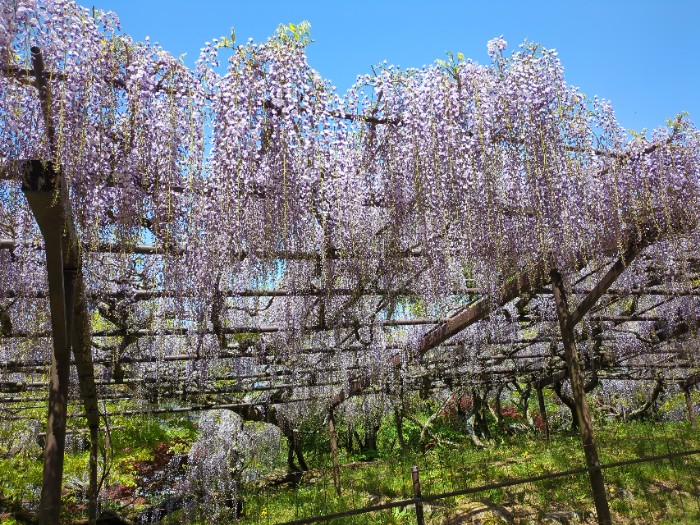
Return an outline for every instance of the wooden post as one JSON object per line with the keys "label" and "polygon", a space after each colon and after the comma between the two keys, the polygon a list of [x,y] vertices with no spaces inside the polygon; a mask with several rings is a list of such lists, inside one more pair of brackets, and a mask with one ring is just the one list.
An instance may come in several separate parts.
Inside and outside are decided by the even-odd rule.
{"label": "wooden post", "polygon": [[581,375],[579,355],[576,347],[573,328],[574,325],[570,322],[570,313],[561,275],[557,270],[553,269],[550,274],[561,334],[565,352],[565,357],[570,379],[586,461],[588,468],[593,497],[600,525],[611,525],[611,517],[606,495],[604,482],[593,434],[592,420],[585,396],[584,386]]}
{"label": "wooden post", "polygon": [[[97,507],[97,463],[99,415],[92,357],[92,347],[90,339],[90,320],[85,299],[85,290],[81,270],[82,265],[76,230],[71,212],[68,183],[54,168],[52,163],[34,160],[26,163],[22,188],[45,242],[53,343],[54,348],[49,387],[49,410],[44,458],[44,468],[39,519],[42,524],[58,524],[60,516],[61,494],[71,347],[75,357],[81,393],[90,430],[91,449],[90,458],[88,519],[90,524],[95,524]],[[51,113],[51,92],[40,47],[31,47],[31,53],[34,79],[44,120],[46,136],[52,156],[56,155],[56,136]]]}
{"label": "wooden post", "polygon": [[81,395],[83,400],[90,430],[89,494],[88,519],[91,524],[95,522],[97,510],[97,463],[99,415],[90,340],[90,321],[85,298],[85,288],[80,268],[81,262],[75,231],[67,200],[67,191],[50,163],[44,165],[38,161],[32,161],[26,165],[23,186],[23,192],[42,233],[45,244],[54,352],[50,377],[49,410],[40,514],[41,523],[58,523],[61,491],[71,347],[75,358]]}
{"label": "wooden post", "polygon": [[541,386],[537,385],[536,388],[538,403],[540,417],[542,421],[544,438],[547,443],[551,442],[550,441],[550,431],[544,398],[543,389]]}
{"label": "wooden post", "polygon": [[697,418],[695,413],[695,409],[693,405],[689,386],[685,386],[683,389],[686,405],[689,420],[692,428],[697,428]]}
{"label": "wooden post", "polygon": [[420,485],[419,472],[418,466],[413,466],[411,472],[413,485],[417,524],[420,525],[425,525],[424,512]]}
{"label": "wooden post", "polygon": [[44,238],[49,289],[49,301],[51,316],[53,352],[49,381],[49,395],[46,440],[44,450],[44,465],[39,517],[42,524],[58,524],[59,520],[65,439],[70,359],[70,333],[73,314],[73,274],[69,271],[64,271],[62,232],[62,221],[55,219],[62,215],[62,203],[54,198],[53,185],[56,182],[50,169],[45,170],[39,165],[27,171],[23,185],[23,190]]}
{"label": "wooden post", "polygon": [[330,409],[328,415],[328,428],[330,436],[330,445],[332,461],[332,468],[334,488],[338,496],[341,496],[340,469],[338,455],[337,432],[336,432],[333,409]]}

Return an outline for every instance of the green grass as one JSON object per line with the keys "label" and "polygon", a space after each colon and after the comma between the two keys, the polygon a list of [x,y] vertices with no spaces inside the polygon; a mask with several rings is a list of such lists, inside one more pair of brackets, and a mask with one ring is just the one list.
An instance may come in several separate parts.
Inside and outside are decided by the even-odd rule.
{"label": "green grass", "polygon": [[[577,434],[557,434],[548,446],[534,437],[515,436],[487,450],[475,450],[467,445],[430,451],[425,455],[413,455],[343,466],[341,470],[342,497],[333,490],[331,472],[327,470],[312,471],[296,489],[283,488],[244,495],[246,516],[242,523],[276,523],[293,519],[325,514],[412,497],[410,466],[419,465],[423,495],[437,494],[519,478],[525,478],[582,467],[585,463]],[[617,523],[700,523],[700,456],[683,458],[604,470],[610,506]],[[478,502],[488,505],[503,505],[518,523],[537,523],[548,513],[559,511],[574,511],[585,521],[591,520],[593,507],[586,473],[440,500],[426,509],[428,523],[440,523],[449,515]],[[607,463],[683,450],[700,448],[700,433],[690,430],[686,424],[660,424],[634,423],[622,425],[609,425],[598,429],[600,460]],[[412,508],[396,509],[337,520],[332,523],[365,523],[369,524],[416,523]]]}
{"label": "green grass", "polygon": [[[411,466],[419,467],[423,495],[427,496],[581,467],[584,461],[578,434],[558,431],[548,445],[533,435],[499,436],[488,449],[476,450],[462,437],[450,432],[448,438],[457,445],[438,446],[424,454],[414,453],[401,454],[388,444],[393,440],[383,436],[381,452],[374,461],[359,461],[361,456],[341,453],[341,496],[335,492],[330,468],[318,468],[307,473],[296,487],[286,486],[264,489],[259,482],[244,489],[244,525],[256,523],[276,523],[412,498]],[[645,524],[700,523],[700,456],[694,456],[604,470],[610,506],[616,523]],[[577,512],[580,523],[591,523],[593,506],[586,473],[443,499],[426,506],[427,523],[443,523],[447,517],[473,512],[485,523],[500,523],[495,507],[499,505],[518,523],[539,523],[550,512]],[[135,462],[150,461],[156,448],[162,449],[165,442],[176,453],[185,453],[196,436],[195,426],[185,418],[146,418],[116,420],[111,436],[115,451],[109,483],[112,488],[119,485],[127,488],[136,484]],[[602,464],[682,450],[700,449],[700,431],[691,429],[687,423],[618,423],[597,426],[596,433]],[[35,444],[20,455],[0,457],[0,495],[8,500],[25,502],[30,508],[37,498],[41,477],[41,449]],[[410,506],[333,520],[337,524],[415,524],[414,506]],[[87,451],[68,450],[64,480],[86,480]],[[163,523],[207,523],[206,516],[199,519],[179,512]],[[326,467],[330,462],[322,440],[317,443],[314,465]],[[81,508],[80,498],[67,494],[66,500],[75,509]],[[132,512],[155,502],[144,502],[127,507]],[[124,502],[116,500],[105,504],[118,509]],[[16,428],[7,426],[5,443]],[[389,434],[393,427],[387,423],[384,427]]]}

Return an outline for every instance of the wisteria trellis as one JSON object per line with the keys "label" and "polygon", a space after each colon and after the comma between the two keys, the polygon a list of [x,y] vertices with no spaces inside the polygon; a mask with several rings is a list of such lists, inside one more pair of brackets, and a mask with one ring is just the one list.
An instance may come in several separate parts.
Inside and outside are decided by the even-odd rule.
{"label": "wisteria trellis", "polygon": [[[425,331],[420,325],[387,331],[386,322],[421,310],[424,316],[440,320],[465,301],[469,287],[488,297],[515,275],[554,267],[565,275],[600,266],[652,229],[663,239],[646,252],[656,265],[671,270],[697,248],[696,222],[700,189],[700,134],[687,117],[678,117],[646,137],[629,138],[606,100],[589,99],[566,82],[556,52],[526,43],[510,54],[502,37],[487,43],[493,62],[484,66],[464,59],[411,71],[385,66],[361,79],[342,97],[307,64],[303,42],[281,32],[265,42],[236,45],[219,39],[206,44],[193,71],[153,43],[135,42],[121,32],[116,17],[63,0],[12,1],[0,7],[0,237],[12,243],[12,251],[0,250],[0,293],[41,294],[46,288],[40,233],[19,188],[26,159],[50,161],[66,182],[82,248],[90,307],[124,331],[140,328],[154,331],[137,351],[157,356],[175,350],[213,358],[230,343],[231,331],[252,334],[274,327],[269,336],[250,339],[257,350],[293,363],[310,347],[338,349],[336,363],[348,388],[354,366],[387,371],[398,348],[410,355]],[[1,304],[11,314],[14,332],[45,329],[46,303]],[[42,111],[29,50],[34,45],[42,51],[50,95],[48,112]],[[45,354],[45,345],[10,338],[2,342],[2,358]],[[462,335],[476,341],[490,330],[516,333],[518,328],[494,314],[489,328]],[[628,290],[647,279],[642,265],[628,276]],[[157,333],[176,328],[192,332],[176,342]],[[285,301],[260,297],[260,290],[285,290]],[[362,356],[349,361],[341,348],[362,347]],[[136,302],[137,293],[157,290],[147,303]],[[229,56],[225,75],[218,66],[220,53]],[[228,295],[259,291],[232,302]],[[143,242],[158,247],[134,254]],[[206,369],[188,371],[206,378]],[[672,279],[682,289],[691,283]],[[164,365],[152,373],[168,374]]]}

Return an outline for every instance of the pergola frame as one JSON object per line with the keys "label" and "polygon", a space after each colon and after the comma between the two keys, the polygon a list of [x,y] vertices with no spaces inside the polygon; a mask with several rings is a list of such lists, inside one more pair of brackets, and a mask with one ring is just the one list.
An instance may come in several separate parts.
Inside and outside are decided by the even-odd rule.
{"label": "pergola frame", "polygon": [[[1,290],[0,297],[15,300],[48,300],[52,330],[44,332],[2,331],[0,341],[24,338],[33,342],[51,336],[52,351],[48,399],[48,414],[41,505],[41,523],[58,523],[71,365],[75,365],[91,443],[89,521],[95,522],[97,507],[97,450],[99,423],[98,397],[117,397],[108,390],[113,385],[136,385],[142,381],[131,376],[114,381],[96,379],[94,366],[138,368],[153,364],[164,369],[167,364],[207,362],[229,366],[232,361],[249,360],[248,368],[256,369],[213,378],[238,382],[237,386],[186,391],[179,379],[163,382],[166,395],[175,399],[201,395],[221,396],[225,401],[165,409],[152,408],[150,413],[180,412],[216,408],[232,409],[255,419],[254,407],[318,399],[317,395],[296,397],[289,392],[319,389],[327,398],[326,407],[334,465],[338,469],[334,412],[343,402],[372,388],[386,389],[384,382],[401,371],[420,371],[403,382],[408,386],[438,368],[454,369],[453,360],[441,358],[440,349],[449,348],[462,353],[469,344],[468,338],[455,341],[467,329],[515,301],[527,303],[539,295],[553,296],[559,335],[489,342],[485,344],[517,348],[508,353],[484,355],[465,381],[470,383],[491,382],[496,375],[502,384],[525,378],[536,383],[541,406],[541,389],[552,381],[570,380],[600,524],[611,523],[581,372],[592,369],[581,364],[576,328],[585,318],[599,324],[656,323],[660,318],[643,311],[619,315],[593,313],[601,298],[662,297],[664,302],[700,295],[697,288],[677,290],[663,287],[628,291],[610,288],[649,245],[692,231],[696,224],[675,224],[664,230],[652,223],[639,226],[639,234],[625,246],[616,246],[605,254],[613,262],[592,272],[587,267],[591,260],[579,260],[579,267],[589,281],[592,273],[597,279],[592,287],[566,285],[580,275],[562,275],[554,262],[544,263],[511,276],[495,291],[466,286],[454,292],[450,299],[463,305],[446,318],[410,316],[395,319],[393,308],[387,315],[387,305],[398,297],[418,297],[411,275],[394,290],[375,284],[353,288],[344,287],[219,290],[218,312],[212,312],[212,329],[185,326],[149,328],[119,325],[113,330],[93,330],[89,302],[104,299],[123,300],[121,292],[88,293],[83,275],[83,254],[93,252],[122,257],[132,256],[181,258],[186,248],[172,244],[124,244],[104,242],[92,247],[82,245],[73,218],[68,183],[52,163],[34,159],[25,162],[22,190],[44,240],[29,246],[44,251],[49,289],[28,295],[19,290]],[[278,300],[314,299],[307,313],[319,318],[293,327],[262,325],[226,326],[223,312],[227,300],[261,299]],[[2,71],[36,87],[51,155],[57,158],[56,131],[53,126],[49,78],[69,82],[68,78],[52,77],[46,72],[40,48],[31,48],[32,70]],[[686,394],[699,379],[694,369],[696,356],[661,350],[658,355],[675,360],[644,365],[609,363],[594,372],[608,371],[621,377],[631,377],[638,371],[653,372],[688,370],[687,376],[670,374],[669,381],[678,381]],[[210,335],[220,340],[219,355],[177,353],[165,356],[125,355],[141,339],[192,337],[199,340]],[[313,335],[337,334],[341,343],[286,349],[281,352],[315,361],[311,366],[298,368],[272,350],[263,357],[248,349],[268,337],[286,333],[301,333],[313,341]],[[386,330],[432,326],[420,335],[417,344],[383,345],[390,355],[380,368],[367,363],[367,347],[360,334],[360,329]],[[321,266],[325,261],[356,257],[334,247],[330,238],[319,252],[297,251],[238,251],[232,257],[240,261],[250,257],[272,261],[290,261]],[[372,320],[327,319],[325,301],[341,297],[349,308],[358,300],[372,300],[376,306]],[[138,305],[157,300],[176,300],[183,295],[167,289],[137,289],[129,299]],[[428,245],[389,252],[387,257],[419,261],[430,256]],[[0,366],[6,373],[22,374],[42,365],[39,361],[18,359]],[[36,381],[0,382],[0,393],[27,392],[42,385]],[[225,397],[260,391],[272,392],[265,403],[231,402]],[[351,120],[360,118],[372,126],[398,126],[394,119],[343,114],[336,117]],[[559,360],[557,368],[522,365],[515,362],[537,361],[547,356]],[[101,350],[116,338],[122,346],[122,353],[111,359]],[[624,163],[625,155],[596,149],[593,154]],[[26,241],[2,238],[0,249],[12,250]],[[663,344],[698,328],[692,325],[669,335]],[[601,341],[617,339],[603,328],[593,339]],[[347,355],[354,363],[333,367],[333,360]],[[323,372],[325,381],[300,382],[299,377],[312,378]],[[651,144],[641,155],[650,155],[660,146]],[[570,307],[568,295],[584,296]],[[243,336],[230,347],[226,336]],[[547,344],[551,352],[534,349],[538,344]],[[139,410],[116,412],[127,416]],[[676,127],[666,143],[674,141]],[[264,106],[279,113],[280,107]],[[563,355],[555,348],[562,342]],[[8,397],[0,403],[13,403]]]}

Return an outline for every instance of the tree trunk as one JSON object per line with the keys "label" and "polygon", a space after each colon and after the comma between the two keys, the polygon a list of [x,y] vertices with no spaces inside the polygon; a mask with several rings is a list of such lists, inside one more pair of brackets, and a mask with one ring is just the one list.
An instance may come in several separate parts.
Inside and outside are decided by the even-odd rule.
{"label": "tree trunk", "polygon": [[486,448],[486,446],[478,437],[474,427],[474,423],[475,413],[470,410],[465,416],[465,428],[474,446],[479,449]]}
{"label": "tree trunk", "polygon": [[354,431],[352,423],[348,423],[347,439],[345,443],[346,452],[349,454],[352,454],[354,449],[353,448],[353,437]]}
{"label": "tree trunk", "polygon": [[[297,430],[290,427],[289,421],[285,421],[279,426],[288,443],[287,462],[288,468],[290,472],[304,472],[309,470],[307,463],[305,461],[299,440]],[[295,455],[299,463],[299,467],[295,464],[294,459]]]}
{"label": "tree trunk", "polygon": [[295,464],[294,457],[294,447],[293,438],[287,435],[287,441],[288,445],[287,450],[287,465],[288,471],[293,472],[299,472],[300,468]]}
{"label": "tree trunk", "polygon": [[575,431],[579,429],[579,424],[577,412],[576,405],[573,399],[563,392],[563,386],[561,382],[557,381],[558,382],[553,383],[553,388],[558,397],[567,407],[571,413],[571,423],[570,430]]}
{"label": "tree trunk", "polygon": [[403,432],[403,415],[399,408],[394,408],[394,413],[398,444],[403,453],[406,449],[406,444]]}
{"label": "tree trunk", "polygon": [[529,409],[529,402],[531,395],[532,387],[528,382],[523,389],[520,387],[516,381],[515,386],[518,392],[519,396],[519,401],[518,405],[523,417],[525,424],[526,425],[531,428],[532,426],[530,418]]}
{"label": "tree trunk", "polygon": [[72,326],[72,346],[77,372],[81,397],[82,398],[90,435],[88,510],[88,521],[91,525],[95,523],[97,516],[98,484],[98,452],[99,416],[98,401],[92,359],[91,332],[91,324],[89,315],[87,311],[85,288],[81,269],[75,274],[74,287],[75,291],[74,308],[74,320]]}
{"label": "tree trunk", "polygon": [[298,463],[301,470],[305,472],[309,470],[308,464],[306,462],[303,454],[303,450],[299,438],[298,433],[295,429],[293,432],[294,436],[294,452],[297,458]]}
{"label": "tree trunk", "polygon": [[502,402],[501,397],[504,386],[500,386],[496,391],[494,409],[492,412],[497,422],[497,427],[500,433],[506,432],[505,419],[502,412]]}
{"label": "tree trunk", "polygon": [[[49,386],[49,406],[44,454],[44,463],[39,517],[41,525],[58,525],[60,518],[62,480],[65,448],[67,404],[70,364],[70,348],[67,337],[67,328],[72,319],[72,307],[67,304],[72,298],[72,291],[66,286],[64,307],[58,308],[54,305],[56,293],[51,293],[52,326],[54,335],[54,351],[51,368]],[[59,273],[54,268],[49,270],[49,281],[55,283],[57,278],[51,274],[62,273],[59,266]],[[64,310],[65,318],[56,318],[59,310]],[[57,265],[57,263],[48,261],[49,249],[47,244],[47,265]],[[64,283],[72,280],[71,276],[65,279],[60,275]]]}
{"label": "tree trunk", "polygon": [[570,315],[561,275],[557,270],[551,270],[552,284],[563,344],[576,408],[584,451],[588,468],[594,501],[600,525],[611,525],[611,517],[606,495],[605,486],[593,433],[592,421],[585,395],[583,380],[581,376],[579,356],[575,343],[573,327],[570,321]]}
{"label": "tree trunk", "polygon": [[464,411],[461,408],[459,402],[457,403],[458,409],[458,414],[463,415],[464,419],[465,429],[475,447],[481,449],[487,446],[481,441],[477,427],[479,426],[475,424],[476,416],[480,408],[478,401],[474,395],[472,398],[472,405],[468,410]]}
{"label": "tree trunk", "polygon": [[375,453],[378,449],[377,439],[380,426],[379,424],[375,424],[368,420],[365,425],[364,440],[363,452]]}
{"label": "tree trunk", "polygon": [[482,395],[475,387],[472,391],[475,413],[474,424],[474,428],[477,434],[483,439],[487,440],[491,439],[491,435],[486,415],[487,407],[487,395]]}
{"label": "tree trunk", "polygon": [[[68,387],[70,366],[71,326],[73,316],[74,278],[78,261],[72,260],[71,255],[77,254],[77,238],[70,213],[69,195],[66,179],[56,172],[52,164],[33,159],[26,164],[22,184],[22,189],[44,239],[49,289],[49,303],[51,315],[53,351],[49,382],[49,395],[46,440],[44,451],[44,465],[39,513],[39,520],[42,525],[58,525],[60,519],[62,478],[64,458]],[[52,156],[56,157],[55,142],[55,129],[52,121],[50,88],[44,74],[44,63],[40,47],[31,47],[31,52],[34,80],[34,84],[37,89],[48,143]]]}
{"label": "tree trunk", "polygon": [[658,398],[663,389],[663,382],[661,379],[657,379],[655,387],[650,396],[648,400],[644,402],[642,406],[637,409],[632,411],[627,417],[626,419],[630,421],[637,420],[643,418],[647,411],[651,408],[654,403]]}

